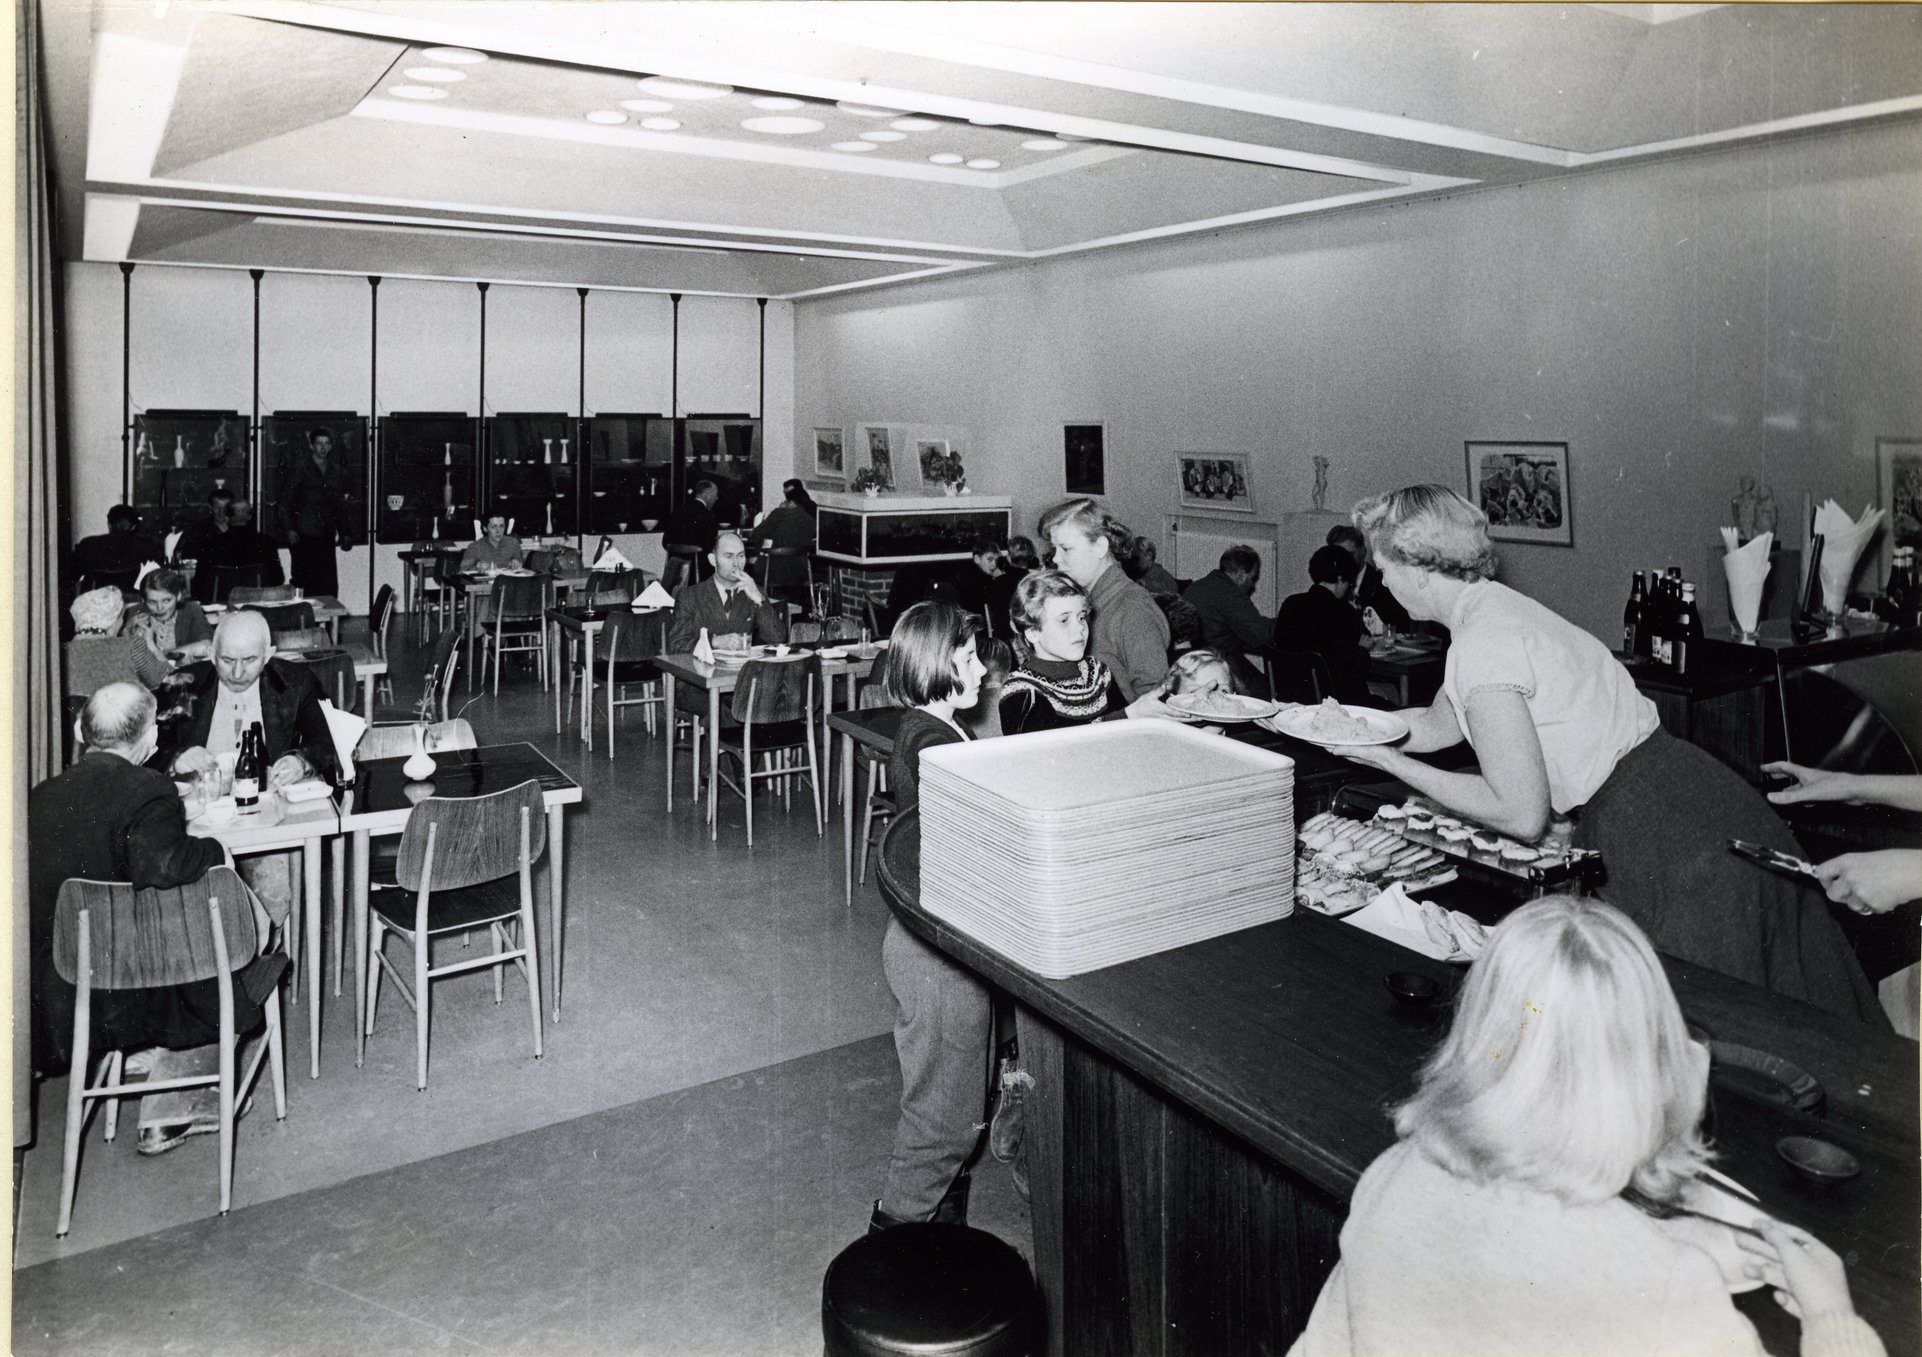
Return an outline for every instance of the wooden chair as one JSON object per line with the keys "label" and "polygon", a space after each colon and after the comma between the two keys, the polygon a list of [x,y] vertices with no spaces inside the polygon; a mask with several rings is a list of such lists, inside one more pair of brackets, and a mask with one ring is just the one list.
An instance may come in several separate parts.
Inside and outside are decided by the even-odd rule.
{"label": "wooden chair", "polygon": [[[119,1099],[172,1089],[213,1085],[219,1087],[219,1210],[224,1216],[231,1206],[235,1110],[258,1073],[262,1058],[270,1059],[277,1120],[287,1115],[278,982],[265,1005],[266,1043],[245,1072],[237,1072],[238,1036],[235,1030],[234,969],[253,960],[259,945],[252,894],[231,867],[217,866],[195,883],[167,890],[137,890],[129,884],[70,879],[62,884],[57,898],[52,947],[55,972],[76,987],[57,1237],[69,1233],[82,1135],[89,1101],[107,1100],[105,1139],[115,1138]],[[219,1065],[217,1074],[123,1083],[123,1050],[107,1051],[93,1072],[92,993],[168,987],[212,979],[219,994]]]}
{"label": "wooden chair", "polygon": [[765,593],[805,601],[811,606],[815,584],[812,549],[800,547],[768,547],[762,549],[759,559],[757,581]]}
{"label": "wooden chair", "polygon": [[[546,822],[539,782],[531,779],[501,792],[473,798],[426,798],[414,806],[402,835],[392,881],[374,881],[370,896],[370,955],[377,964],[369,992],[363,1039],[373,1034],[382,982],[390,976],[416,1015],[417,1089],[427,1088],[431,984],[436,979],[485,967],[494,969],[495,1003],[501,1002],[503,969],[511,961],[520,971],[527,988],[536,1059],[543,1053],[538,952],[533,907],[533,868],[545,849]],[[431,963],[431,943],[434,936],[486,927],[495,950],[435,967]],[[385,953],[385,941],[391,932],[411,946],[411,971],[405,974]]]}
{"label": "wooden chair", "polygon": [[233,605],[242,610],[258,612],[266,618],[278,644],[278,636],[287,633],[313,629],[316,624],[312,606],[303,600],[279,603],[244,603]]}
{"label": "wooden chair", "polygon": [[[754,782],[782,779],[785,799],[791,807],[791,778],[799,773],[791,757],[803,751],[811,801],[817,824],[817,836],[824,832],[824,814],[816,751],[819,726],[817,712],[823,676],[818,656],[801,659],[750,660],[743,668],[733,695],[732,712],[739,725],[716,734],[720,741],[720,779],[744,798],[748,847],[752,847]],[[729,759],[737,767],[739,782],[728,771]],[[763,768],[754,768],[756,754],[763,758]],[[718,813],[710,837],[718,837]]]}
{"label": "wooden chair", "polygon": [[[606,651],[605,681],[607,696],[607,755],[611,761],[615,755],[615,709],[642,705],[650,737],[655,733],[655,708],[665,706],[661,675],[651,661],[665,651],[669,617],[665,613],[637,614],[624,610],[611,615],[599,638]],[[639,685],[642,696],[626,697],[627,688]],[[582,700],[590,700],[592,677],[587,676],[588,689]]]}
{"label": "wooden chair", "polygon": [[261,565],[227,566],[202,562],[197,564],[194,577],[194,598],[203,603],[231,603],[233,594],[238,591],[258,590],[267,571]]}
{"label": "wooden chair", "polygon": [[590,606],[610,605],[617,606],[629,604],[646,588],[648,577],[644,571],[637,568],[629,570],[590,571],[584,595]]}
{"label": "wooden chair", "polygon": [[[396,605],[396,595],[392,585],[382,584],[376,594],[368,619],[370,650],[376,658],[383,661],[387,660],[389,635]],[[393,701],[393,694],[391,673],[383,673],[376,678],[375,695],[377,700]]]}
{"label": "wooden chair", "polygon": [[[434,693],[433,710],[438,721],[447,721],[454,679],[462,653],[463,628],[451,625],[438,636],[430,653],[429,663],[423,675],[423,693]],[[416,707],[376,707],[372,717],[376,724],[401,723],[410,724],[419,716]]]}
{"label": "wooden chair", "polygon": [[276,650],[301,651],[316,651],[337,649],[337,644],[325,627],[317,626],[279,633],[273,637]]}
{"label": "wooden chair", "polygon": [[283,603],[296,601],[297,596],[293,585],[249,586],[236,585],[230,589],[226,602],[236,607],[259,603]]}
{"label": "wooden chair", "polygon": [[1257,653],[1261,656],[1269,687],[1270,700],[1312,704],[1316,704],[1333,694],[1333,682],[1325,658],[1317,651],[1283,651],[1264,646]]}
{"label": "wooden chair", "polygon": [[684,543],[664,546],[667,560],[662,579],[663,587],[672,593],[684,584],[698,581],[706,576],[704,552],[698,547]]}
{"label": "wooden chair", "polygon": [[554,582],[550,576],[516,577],[499,576],[493,582],[485,617],[480,623],[483,660],[492,660],[492,692],[498,696],[500,660],[503,653],[538,654],[540,684],[545,692],[548,680],[547,623],[545,614],[554,602]]}
{"label": "wooden chair", "polygon": [[344,712],[355,710],[359,687],[353,657],[345,651],[336,649],[301,655],[283,662],[298,666],[314,678],[323,697],[333,702],[335,707]]}

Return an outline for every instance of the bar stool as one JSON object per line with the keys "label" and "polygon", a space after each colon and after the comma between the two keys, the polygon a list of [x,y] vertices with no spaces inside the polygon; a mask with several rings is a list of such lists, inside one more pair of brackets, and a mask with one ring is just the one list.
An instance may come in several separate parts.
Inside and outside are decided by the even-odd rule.
{"label": "bar stool", "polygon": [[829,1266],[823,1281],[822,1322],[826,1357],[904,1357],[908,1354],[941,1354],[945,1357],[1026,1357],[1042,1348],[1042,1328],[1038,1296],[1026,1263],[1012,1247],[988,1232],[954,1224],[910,1223],[865,1236],[846,1247]]}
{"label": "bar stool", "polygon": [[671,594],[683,584],[698,581],[702,576],[702,549],[690,544],[672,544],[664,547],[667,558],[662,584]]}

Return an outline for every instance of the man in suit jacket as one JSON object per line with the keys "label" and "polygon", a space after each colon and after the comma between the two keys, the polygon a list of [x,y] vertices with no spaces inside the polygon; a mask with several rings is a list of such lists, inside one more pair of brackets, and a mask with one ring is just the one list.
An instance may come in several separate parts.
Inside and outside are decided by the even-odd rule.
{"label": "man in suit jacket", "polygon": [[270,764],[269,787],[279,787],[316,775],[332,781],[338,765],[317,682],[300,667],[273,660],[271,630],[261,613],[243,610],[226,614],[214,632],[213,659],[182,667],[169,686],[182,712],[169,730],[168,765],[176,773],[193,773],[213,764],[215,755],[237,749],[235,722],[243,732],[255,719],[261,722]]}
{"label": "man in suit jacket", "polygon": [[1326,663],[1333,690],[1329,695],[1347,704],[1378,705],[1367,688],[1361,644],[1362,619],[1348,601],[1356,575],[1355,562],[1341,545],[1325,545],[1314,552],[1308,565],[1313,588],[1283,600],[1274,625],[1274,643],[1276,650],[1319,653]]}
{"label": "man in suit jacket", "polygon": [[[55,911],[61,884],[70,877],[129,883],[138,888],[169,888],[192,883],[228,858],[220,842],[187,834],[184,807],[172,781],[144,764],[158,743],[154,698],[138,685],[117,682],[95,691],[78,720],[77,733],[87,750],[74,765],[30,792],[30,941],[33,1061],[35,1070],[50,1075],[70,1066],[75,987],[57,975],[52,960]],[[219,1037],[217,982],[210,979],[177,986],[133,991],[95,991],[90,1005],[94,1049],[166,1047],[181,1050],[207,1045]],[[285,957],[246,958],[235,978],[236,1030],[244,1033],[258,1026]],[[189,1132],[182,1126],[142,1133],[140,1151],[151,1154],[172,1146]]]}
{"label": "man in suit jacket", "polygon": [[1217,568],[1190,586],[1182,596],[1201,618],[1202,644],[1222,655],[1233,669],[1239,689],[1246,693],[1266,693],[1266,682],[1258,662],[1251,662],[1245,652],[1261,647],[1270,637],[1273,622],[1257,610],[1250,597],[1261,575],[1261,558],[1251,547],[1236,545],[1224,550]]}
{"label": "man in suit jacket", "polygon": [[787,640],[785,604],[770,602],[746,571],[746,548],[738,532],[722,532],[708,558],[714,572],[709,580],[682,586],[676,593],[676,603],[667,641],[669,652],[684,653],[692,650],[703,627],[711,636],[746,633],[758,644],[778,643]]}

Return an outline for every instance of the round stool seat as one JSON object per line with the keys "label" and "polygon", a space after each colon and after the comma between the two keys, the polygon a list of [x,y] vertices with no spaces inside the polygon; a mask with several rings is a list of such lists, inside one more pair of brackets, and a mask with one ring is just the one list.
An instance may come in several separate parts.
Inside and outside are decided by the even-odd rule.
{"label": "round stool seat", "polygon": [[911,1223],[868,1235],[849,1245],[829,1266],[823,1284],[822,1317],[826,1357],[1025,1357],[1039,1350],[1041,1338],[1037,1295],[1026,1263],[1015,1249],[989,1233],[962,1225]]}

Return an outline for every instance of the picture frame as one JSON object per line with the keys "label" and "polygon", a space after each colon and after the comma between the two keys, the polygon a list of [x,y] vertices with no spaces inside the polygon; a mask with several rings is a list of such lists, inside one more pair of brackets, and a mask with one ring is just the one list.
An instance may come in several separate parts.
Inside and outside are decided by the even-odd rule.
{"label": "picture frame", "polygon": [[1180,507],[1208,512],[1255,513],[1251,467],[1252,454],[1236,452],[1178,452],[1174,454],[1176,482]]}
{"label": "picture frame", "polygon": [[845,430],[839,427],[817,427],[813,429],[814,447],[814,475],[821,479],[845,483],[848,475],[845,441]]}
{"label": "picture frame", "polygon": [[1876,440],[1877,503],[1886,510],[1888,530],[1882,534],[1882,573],[1885,578],[1892,562],[1894,549],[1899,546],[1922,547],[1922,437],[1879,436]]}
{"label": "picture frame", "polygon": [[1097,421],[1069,422],[1063,425],[1064,491],[1070,495],[1105,496],[1105,425]]}
{"label": "picture frame", "polygon": [[900,471],[896,455],[904,450],[888,425],[864,424],[857,427],[856,445],[847,460],[851,473],[872,472],[882,490],[893,491],[899,484]]}
{"label": "picture frame", "polygon": [[947,439],[917,438],[913,443],[914,459],[918,469],[922,484],[926,486],[943,484],[946,479],[949,444]]}
{"label": "picture frame", "polygon": [[1488,515],[1490,539],[1495,541],[1566,547],[1573,547],[1572,501],[1567,442],[1466,441],[1467,497]]}

